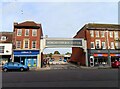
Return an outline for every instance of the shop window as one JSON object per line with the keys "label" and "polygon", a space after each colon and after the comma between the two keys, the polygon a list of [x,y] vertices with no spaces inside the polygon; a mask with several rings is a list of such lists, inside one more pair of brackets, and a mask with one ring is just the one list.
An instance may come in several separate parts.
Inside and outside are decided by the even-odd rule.
{"label": "shop window", "polygon": [[114,42],[111,42],[111,49],[114,49]]}
{"label": "shop window", "polygon": [[17,48],[21,48],[21,41],[16,41],[17,45]]}
{"label": "shop window", "polygon": [[99,37],[99,31],[95,31],[96,37]]}
{"label": "shop window", "polygon": [[105,49],[106,49],[106,45],[105,42],[102,42],[102,48]]}
{"label": "shop window", "polygon": [[92,29],[90,32],[91,37],[94,37],[94,31]]}
{"label": "shop window", "polygon": [[36,48],[36,41],[32,41],[32,48]]}
{"label": "shop window", "polygon": [[113,32],[111,31],[109,32],[111,39],[113,36]]}
{"label": "shop window", "polygon": [[94,42],[91,42],[91,49],[94,49]]}
{"label": "shop window", "polygon": [[0,46],[0,53],[4,53],[4,46]]}
{"label": "shop window", "polygon": [[22,34],[22,29],[17,29],[17,36],[21,36]]}
{"label": "shop window", "polygon": [[25,32],[25,36],[29,36],[29,29],[26,29]]}
{"label": "shop window", "polygon": [[37,36],[37,30],[33,29],[32,32],[32,36]]}
{"label": "shop window", "polygon": [[101,37],[105,37],[105,31],[101,31]]}

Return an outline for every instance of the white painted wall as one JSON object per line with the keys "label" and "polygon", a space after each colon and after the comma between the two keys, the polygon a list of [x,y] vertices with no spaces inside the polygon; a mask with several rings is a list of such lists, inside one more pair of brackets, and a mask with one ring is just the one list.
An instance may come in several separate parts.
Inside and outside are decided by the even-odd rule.
{"label": "white painted wall", "polygon": [[[0,46],[4,46],[5,47],[4,52],[5,53],[0,53],[0,55],[12,55],[12,43],[1,43]],[[7,51],[9,52],[6,52]]]}

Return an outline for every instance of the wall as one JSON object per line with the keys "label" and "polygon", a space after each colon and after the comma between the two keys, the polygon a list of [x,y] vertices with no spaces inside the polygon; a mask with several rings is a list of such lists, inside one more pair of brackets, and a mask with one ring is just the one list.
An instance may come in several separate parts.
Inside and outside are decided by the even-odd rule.
{"label": "wall", "polygon": [[[12,55],[12,43],[3,43],[1,44],[0,45],[1,46],[5,46],[4,53],[0,53],[0,55]],[[8,51],[8,52],[5,51],[9,50]]]}

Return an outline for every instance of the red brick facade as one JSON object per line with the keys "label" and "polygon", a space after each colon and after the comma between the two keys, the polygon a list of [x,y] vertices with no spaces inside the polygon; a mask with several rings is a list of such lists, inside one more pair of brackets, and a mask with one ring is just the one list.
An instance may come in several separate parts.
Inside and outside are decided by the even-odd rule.
{"label": "red brick facade", "polygon": [[[36,49],[40,49],[40,40],[42,37],[43,36],[41,24],[37,24],[37,23],[30,21],[28,21],[26,22],[21,23],[17,24],[19,23],[14,23],[14,39],[13,37],[14,43],[14,47],[16,50],[16,44],[17,46],[16,42],[19,41],[21,41],[21,47],[18,49],[24,49],[24,40],[27,39],[29,40],[29,48],[27,49],[32,49],[32,41],[36,41]],[[37,35],[36,36],[32,36],[32,32],[33,30],[37,30]],[[22,32],[21,36],[16,35],[18,34],[18,29],[21,29],[22,31]],[[27,36],[25,36],[25,33],[26,29],[29,29],[29,35]]]}
{"label": "red brick facade", "polygon": [[[99,54],[104,55],[102,54],[109,54],[107,53],[106,52],[106,50],[110,49],[111,51],[110,56],[113,57],[113,58],[110,59],[114,59],[114,57],[112,56],[116,54],[119,55],[120,51],[119,53],[120,49],[120,26],[119,25],[109,24],[87,24],[82,28],[80,29],[74,37],[75,38],[84,38],[87,42],[87,50],[90,51],[90,52],[88,52],[89,56],[88,54],[88,59],[86,60],[90,61],[89,60],[90,55]],[[79,63],[77,62],[80,62],[81,65],[85,65],[86,63],[85,53],[82,48],[72,48],[72,52],[71,61]],[[91,47],[91,44],[93,44],[94,48]],[[91,53],[90,54],[91,50],[95,52],[93,53]],[[97,52],[98,51],[98,53],[94,53]],[[119,48],[115,48],[118,47],[119,47]],[[117,43],[117,47],[116,45]],[[105,50],[105,53],[104,52]]]}

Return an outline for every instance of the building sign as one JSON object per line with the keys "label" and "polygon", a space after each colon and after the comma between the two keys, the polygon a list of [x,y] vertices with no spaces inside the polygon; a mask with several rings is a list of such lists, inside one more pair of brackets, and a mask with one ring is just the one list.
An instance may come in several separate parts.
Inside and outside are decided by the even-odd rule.
{"label": "building sign", "polygon": [[95,50],[93,49],[88,51],[91,53],[109,53],[107,52],[114,53],[120,53],[120,50],[111,50],[113,49],[109,50]]}
{"label": "building sign", "polygon": [[57,39],[59,40],[55,39],[47,39],[46,42],[46,46],[49,47],[82,47],[83,45],[83,39]]}
{"label": "building sign", "polygon": [[36,55],[39,54],[39,50],[25,50],[19,51],[21,50],[15,50],[14,53],[14,55],[30,55],[28,56],[32,55]]}

